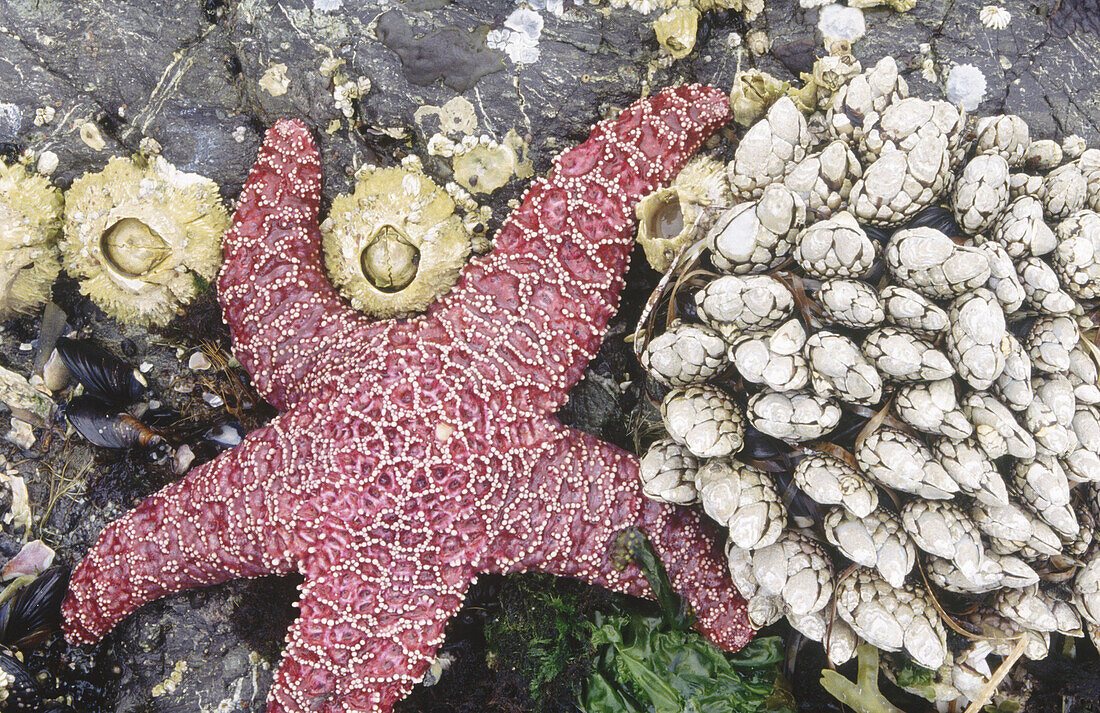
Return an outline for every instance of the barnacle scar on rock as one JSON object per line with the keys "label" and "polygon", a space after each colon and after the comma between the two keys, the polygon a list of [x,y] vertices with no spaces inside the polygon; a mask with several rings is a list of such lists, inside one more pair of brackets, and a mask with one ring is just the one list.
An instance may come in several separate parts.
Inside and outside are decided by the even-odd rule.
{"label": "barnacle scar on rock", "polygon": [[20,164],[10,166],[0,160],[0,319],[6,319],[14,314],[30,312],[48,300],[51,288],[60,270],[57,253],[56,238],[61,226],[62,194],[44,177],[30,173]]}
{"label": "barnacle scar on rock", "polygon": [[723,163],[711,158],[701,156],[695,158],[686,165],[669,187],[659,189],[643,198],[636,206],[636,215],[639,221],[637,239],[645,252],[648,261],[653,268],[662,272],[667,271],[679,248],[705,233],[713,221],[713,215],[708,209],[732,204],[733,196],[728,186]]}
{"label": "barnacle scar on rock", "polygon": [[473,237],[457,214],[455,203],[447,193],[421,172],[405,167],[379,168],[371,167],[363,171],[352,194],[337,196],[322,227],[323,245],[327,269],[334,282],[356,309],[380,318],[409,315],[421,311],[452,287],[471,252]]}
{"label": "barnacle scar on rock", "polygon": [[214,279],[221,260],[221,239],[230,224],[215,182],[200,175],[181,171],[159,156],[150,159],[113,157],[100,173],[86,174],[74,182],[67,195],[61,252],[65,269],[80,282],[81,290],[108,314],[121,321],[145,326],[166,324],[196,295],[202,282]]}

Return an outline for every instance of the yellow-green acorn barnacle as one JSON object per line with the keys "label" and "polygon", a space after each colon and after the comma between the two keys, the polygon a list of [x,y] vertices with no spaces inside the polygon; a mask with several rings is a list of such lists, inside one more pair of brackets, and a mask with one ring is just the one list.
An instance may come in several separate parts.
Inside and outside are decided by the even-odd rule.
{"label": "yellow-green acorn barnacle", "polygon": [[63,200],[61,191],[57,189],[44,177],[28,172],[21,164],[9,165],[0,160],[0,319],[5,319],[17,313],[29,313],[49,299],[51,288],[60,270],[56,244],[56,238],[61,226]]}
{"label": "yellow-green acorn barnacle", "polygon": [[422,172],[408,167],[368,168],[361,172],[353,193],[337,196],[322,227],[324,255],[330,277],[355,308],[379,318],[411,315],[421,311],[454,285],[472,249],[473,237],[457,214],[454,200]]}
{"label": "yellow-green acorn barnacle", "polygon": [[109,315],[121,321],[146,326],[167,324],[198,292],[202,280],[208,282],[214,279],[221,260],[221,241],[230,223],[215,182],[198,174],[180,171],[161,156],[149,158],[112,158],[101,172],[85,175],[75,181],[67,193],[62,254],[65,270],[79,281],[81,290]]}
{"label": "yellow-green acorn barnacle", "polygon": [[667,271],[680,248],[705,233],[713,220],[713,208],[732,205],[733,197],[728,185],[722,163],[709,157],[701,156],[693,159],[682,169],[670,186],[658,190],[643,198],[636,206],[636,215],[639,221],[637,237],[651,266],[661,272]]}

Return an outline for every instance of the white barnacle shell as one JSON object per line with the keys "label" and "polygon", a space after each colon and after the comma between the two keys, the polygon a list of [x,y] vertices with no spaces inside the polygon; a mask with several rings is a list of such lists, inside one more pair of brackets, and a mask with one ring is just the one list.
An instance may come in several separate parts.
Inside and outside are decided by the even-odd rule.
{"label": "white barnacle shell", "polygon": [[954,65],[948,73],[945,86],[948,101],[959,106],[965,111],[974,111],[984,99],[987,88],[987,82],[985,76],[979,68],[970,64]]}
{"label": "white barnacle shell", "polygon": [[845,336],[827,331],[813,333],[806,341],[805,353],[809,363],[811,380],[814,390],[823,397],[834,397],[846,403],[869,405],[877,404],[882,399],[883,385],[880,374],[861,352],[858,346]]}
{"label": "white barnacle shell", "polygon": [[1008,453],[1015,458],[1026,459],[1035,458],[1036,446],[1032,435],[1017,422],[1011,411],[992,395],[987,392],[971,392],[962,399],[961,406],[975,427],[975,438],[991,458],[998,458]]}
{"label": "white barnacle shell", "polygon": [[771,184],[763,188],[757,201],[739,204],[722,214],[707,234],[706,243],[711,252],[711,259],[720,270],[735,274],[763,272],[773,268],[786,260],[792,250],[794,234],[806,224],[806,205],[799,195],[782,184]]}
{"label": "white barnacle shell", "polygon": [[1056,533],[1032,513],[1012,502],[1005,505],[995,505],[982,500],[975,500],[971,505],[969,513],[971,518],[983,533],[989,538],[992,550],[999,554],[1004,555],[1029,549],[1038,554],[1048,556],[1058,554],[1061,549],[1061,543]]}
{"label": "white barnacle shell", "polygon": [[888,285],[882,289],[881,294],[885,308],[887,321],[899,327],[913,331],[936,334],[946,330],[948,326],[948,315],[945,311],[927,298],[912,289],[895,285]]}
{"label": "white barnacle shell", "polygon": [[735,151],[734,158],[727,168],[730,185],[737,196],[743,199],[752,199],[760,196],[764,186],[783,178],[789,166],[803,159],[811,144],[811,135],[805,118],[789,97],[782,97],[769,109],[765,119],[756,123],[748,130]]}
{"label": "white barnacle shell", "polygon": [[708,385],[693,385],[674,389],[667,394],[661,404],[662,419],[669,434],[675,441],[684,445],[697,457],[710,458],[730,455],[740,449],[743,443],[743,417],[739,407],[719,389]]}
{"label": "white barnacle shell", "polygon": [[742,276],[731,275],[718,278],[705,285],[695,296],[699,318],[731,341],[738,333],[763,330],[777,325],[789,317],[794,307],[794,300],[790,291],[776,278],[763,275],[752,275]]}
{"label": "white barnacle shell", "polygon": [[973,389],[982,390],[990,388],[1003,371],[1005,362],[1002,344],[1006,331],[1004,314],[994,294],[985,288],[978,289],[958,297],[951,304],[949,315],[951,325],[946,338],[947,354],[958,373]]}
{"label": "white barnacle shell", "polygon": [[1059,166],[1064,158],[1062,149],[1059,143],[1050,139],[1039,139],[1030,142],[1025,152],[1023,167],[1030,171],[1049,171]]}
{"label": "white barnacle shell", "polygon": [[737,339],[729,350],[730,357],[741,376],[747,381],[763,384],[777,391],[797,390],[803,388],[809,381],[809,364],[802,352],[807,336],[801,322],[792,319],[784,323],[770,333],[753,333]]}
{"label": "white barnacle shell", "polygon": [[1033,379],[1033,389],[1035,397],[1023,412],[1024,424],[1034,436],[1039,453],[1061,457],[1067,455],[1078,446],[1078,442],[1072,428],[1072,423],[1076,410],[1076,403],[1072,384],[1067,377],[1061,374],[1049,374]]}
{"label": "white barnacle shell", "polygon": [[811,452],[797,464],[792,474],[793,481],[804,493],[817,503],[827,505],[840,505],[858,518],[864,518],[877,508],[879,500],[877,488],[852,466],[836,457],[823,453]]}
{"label": "white barnacle shell", "polygon": [[[1030,195],[1022,195],[1011,202],[993,227],[990,238],[1002,246],[1011,258],[1016,259],[1033,255],[1038,256],[1048,253],[1055,249],[1057,242],[1054,234],[1044,221],[1041,201]],[[977,241],[982,242],[983,238],[978,236]]]}
{"label": "white barnacle shell", "polygon": [[902,385],[895,392],[894,409],[899,418],[922,432],[958,439],[967,437],[973,432],[973,426],[959,407],[957,402],[954,381],[950,379],[942,379],[933,381]]}
{"label": "white barnacle shell", "polygon": [[817,222],[802,230],[795,238],[794,258],[807,275],[824,279],[839,277],[858,277],[869,271],[877,256],[877,248],[850,212],[840,212],[830,219]]}
{"label": "white barnacle shell", "polygon": [[803,391],[779,392],[764,389],[749,399],[747,407],[747,418],[755,428],[765,434],[790,443],[794,443],[817,439],[831,431],[838,425],[842,413],[840,407],[831,400],[810,392]]}
{"label": "white barnacle shell", "polygon": [[1091,148],[1084,151],[1076,163],[1086,179],[1087,187],[1087,207],[1096,212],[1100,212],[1100,149]]}
{"label": "white barnacle shell", "polygon": [[780,595],[788,609],[797,615],[804,615],[824,609],[831,599],[834,591],[832,562],[824,548],[815,540],[795,530],[786,530],[773,544],[756,550],[752,555],[753,573],[762,590],[767,593]]}
{"label": "white barnacle shell", "polygon": [[648,497],[659,502],[687,505],[698,501],[698,495],[695,485],[695,476],[699,466],[699,460],[684,446],[669,438],[662,438],[653,443],[639,462],[639,474],[642,484],[643,493]]}
{"label": "white barnacle shell", "polygon": [[1066,375],[1074,386],[1074,394],[1078,403],[1092,405],[1100,404],[1100,389],[1097,384],[1100,380],[1100,371],[1097,366],[1097,361],[1087,349],[1079,344],[1069,351],[1070,364]]}
{"label": "white barnacle shell", "polygon": [[922,137],[913,148],[907,151],[889,151],[865,168],[863,177],[854,184],[849,201],[851,211],[860,219],[875,225],[897,225],[907,220],[923,208],[930,205],[940,197],[947,187],[947,178],[950,174],[952,156],[948,138],[939,132]]}
{"label": "white barnacle shell", "polygon": [[865,516],[856,516],[844,508],[836,507],[830,509],[823,518],[822,527],[828,541],[836,547],[845,557],[862,566],[875,568],[883,578],[893,586],[901,586],[916,562],[917,550],[899,519],[888,511],[881,509],[875,509]]}
{"label": "white barnacle shell", "polygon": [[1007,9],[1002,6],[996,5],[984,5],[979,12],[979,18],[983,25],[990,29],[1001,30],[1006,29],[1011,21],[1011,14]]}
{"label": "white barnacle shell", "polygon": [[844,326],[854,329],[869,329],[877,326],[885,320],[885,312],[882,300],[873,287],[863,281],[835,278],[824,281],[817,293],[817,300],[824,310],[826,317]]}
{"label": "white barnacle shell", "polygon": [[221,262],[221,240],[230,223],[215,182],[197,174],[180,171],[159,155],[141,164],[133,160],[115,157],[99,173],[86,174],[73,183],[66,195],[65,236],[60,245],[66,270],[80,281],[82,291],[115,318],[144,325],[165,324],[198,293],[197,275],[208,281],[213,279]]}
{"label": "white barnacle shell", "polygon": [[993,391],[1008,407],[1016,411],[1022,411],[1031,403],[1034,396],[1032,385],[1032,364],[1023,346],[1012,333],[1006,331],[1001,350],[1005,357],[1004,369],[993,385]]}
{"label": "white barnacle shell", "polygon": [[647,345],[640,356],[641,363],[648,373],[667,385],[678,386],[704,382],[721,372],[727,365],[725,341],[719,333],[705,326],[679,322],[674,324],[665,332],[652,339]]}
{"label": "white barnacle shell", "polygon": [[1058,244],[1054,254],[1054,263],[1062,285],[1071,294],[1082,299],[1091,300],[1100,298],[1100,214],[1091,210],[1081,210],[1074,213],[1059,223],[1056,229]]}
{"label": "white barnacle shell", "polygon": [[1018,275],[1016,267],[1007,252],[1000,244],[993,241],[986,241],[978,245],[978,249],[985,253],[990,269],[990,277],[986,285],[995,295],[1003,311],[1006,315],[1017,311],[1022,305],[1026,297],[1026,293]]}
{"label": "white barnacle shell", "polygon": [[895,380],[907,382],[932,381],[948,378],[955,374],[955,370],[947,356],[936,348],[930,341],[916,334],[894,327],[886,326],[875,330],[868,334],[862,346],[863,353],[885,377]]}
{"label": "white barnacle shell", "polygon": [[887,153],[895,151],[910,152],[929,140],[941,138],[947,141],[949,149],[953,150],[958,146],[965,123],[965,119],[958,109],[943,101],[928,101],[916,98],[906,98],[890,104],[880,113],[872,114],[863,128],[864,134],[858,145],[862,158],[870,164]]}
{"label": "white barnacle shell", "polygon": [[1066,474],[1056,459],[1044,456],[1040,456],[1033,460],[1018,460],[1014,462],[1010,485],[1021,500],[1062,538],[1068,540],[1075,538],[1079,531],[1079,525],[1071,503],[1070,487]]}
{"label": "white barnacle shell", "polygon": [[1022,165],[1030,140],[1029,127],[1023,119],[1016,115],[996,115],[978,118],[976,129],[975,149],[976,153],[1000,155],[1008,161],[1009,166],[1015,168]]}
{"label": "white barnacle shell", "polygon": [[1079,569],[1073,581],[1074,601],[1080,614],[1090,623],[1096,626],[1100,626],[1100,553],[1093,553],[1083,567]]}
{"label": "white barnacle shell", "polygon": [[966,438],[958,440],[948,437],[943,437],[932,440],[931,448],[935,458],[941,464],[963,493],[994,506],[1005,506],[1009,503],[1006,485],[995,464],[973,438]]}
{"label": "white barnacle shell", "polygon": [[900,587],[893,587],[870,569],[858,568],[850,575],[840,580],[836,592],[836,607],[838,615],[853,627],[856,633],[874,646],[887,651],[905,650],[920,666],[937,670],[948,658],[946,633],[938,613],[927,592],[916,584],[903,583]]}
{"label": "white barnacle shell", "polygon": [[829,134],[838,138],[857,141],[861,138],[866,120],[872,113],[881,113],[891,103],[908,96],[908,85],[899,74],[895,59],[887,54],[871,68],[856,76],[834,94],[826,115],[826,124]]}
{"label": "white barnacle shell", "polygon": [[1036,311],[1045,314],[1066,314],[1072,312],[1076,305],[1071,295],[1063,290],[1057,274],[1046,262],[1036,257],[1027,257],[1017,262],[1017,273],[1025,294],[1025,302]]}
{"label": "white barnacle shell", "polygon": [[1033,660],[1042,660],[1048,656],[1050,645],[1050,632],[1040,632],[1022,626],[1016,622],[1003,616],[992,608],[982,606],[965,616],[965,620],[982,635],[991,646],[993,655],[1005,657],[1012,655],[1017,639],[1021,637],[1025,640],[1024,657]]}
{"label": "white barnacle shell", "polygon": [[730,541],[737,547],[752,550],[771,545],[781,536],[786,519],[786,508],[770,475],[732,459],[715,457],[696,472],[696,487],[705,512],[713,519],[730,530]]}
{"label": "white barnacle shell", "polygon": [[934,299],[956,297],[985,284],[991,275],[988,260],[983,252],[974,247],[958,245],[940,231],[926,227],[899,230],[892,235],[885,250],[887,265],[894,278],[905,286],[910,287]]}
{"label": "white barnacle shell", "polygon": [[1084,207],[1088,191],[1088,184],[1084,174],[1076,163],[1070,163],[1059,167],[1050,172],[1043,180],[1040,196],[1046,217],[1054,221],[1063,220]]}
{"label": "white barnacle shell", "polygon": [[953,561],[932,555],[925,558],[925,571],[933,584],[951,592],[967,594],[980,594],[1008,587],[1019,588],[1039,582],[1039,576],[1025,561],[1013,555],[1000,555],[988,550],[983,558],[977,572],[968,576],[961,571]]}
{"label": "white barnacle shell", "polygon": [[28,172],[21,164],[9,165],[0,159],[0,320],[5,320],[17,313],[29,313],[48,301],[52,287],[60,271],[56,240],[61,227],[62,195],[45,177]]}
{"label": "white barnacle shell", "polygon": [[1078,343],[1079,335],[1078,328],[1074,320],[1066,316],[1040,317],[1033,325],[1024,343],[1034,368],[1040,371],[1051,373],[1062,373],[1071,367],[1070,353]]}
{"label": "white barnacle shell", "polygon": [[1042,632],[1051,632],[1059,630],[1059,623],[1050,602],[1039,593],[1038,583],[1023,588],[1005,589],[998,592],[993,601],[992,607],[998,613],[1023,627]]}
{"label": "white barnacle shell", "polygon": [[956,181],[951,196],[951,205],[956,221],[962,230],[968,234],[984,232],[991,228],[1009,203],[1009,166],[1007,160],[998,155],[979,154],[969,161]]}
{"label": "white barnacle shell", "polygon": [[930,499],[950,499],[959,489],[958,485],[934,458],[930,450],[915,438],[898,430],[883,428],[870,434],[859,445],[855,455],[860,468],[866,475],[884,486]]}
{"label": "white barnacle shell", "polygon": [[826,145],[820,152],[809,155],[795,165],[784,178],[784,185],[797,193],[804,201],[809,212],[822,218],[829,218],[847,202],[853,185],[862,175],[862,169],[856,155],[844,141],[836,140]]}
{"label": "white barnacle shell", "polygon": [[966,513],[951,501],[933,501],[916,498],[905,503],[900,512],[900,519],[906,531],[918,548],[926,552],[951,561],[968,577],[977,576],[983,563],[985,553],[980,531]]}

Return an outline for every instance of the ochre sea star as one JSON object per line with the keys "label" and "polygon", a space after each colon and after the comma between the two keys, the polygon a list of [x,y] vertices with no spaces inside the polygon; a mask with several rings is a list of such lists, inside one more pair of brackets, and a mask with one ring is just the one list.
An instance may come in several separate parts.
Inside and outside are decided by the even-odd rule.
{"label": "ochre sea star", "polygon": [[729,114],[728,99],[717,89],[688,85],[660,92],[598,125],[585,143],[559,156],[549,176],[534,183],[502,228],[489,255],[470,261],[456,287],[417,319],[373,322],[345,305],[323,274],[319,248],[320,160],[307,129],[299,122],[282,120],[269,131],[225,242],[225,264],[217,285],[236,354],[263,395],[283,413],[235,448],[162,490],[110,525],[73,575],[64,608],[65,632],[72,643],[94,642],[136,608],[167,593],[233,579],[299,570],[303,575],[299,619],[292,625],[267,711],[387,711],[424,675],[469,584],[481,572],[544,571],[643,596],[650,590],[636,568],[616,569],[608,553],[615,532],[634,524],[644,529],[699,617],[699,629],[722,647],[736,649],[751,637],[742,600],[733,588],[714,538],[693,511],[656,504],[641,497],[635,456],[558,423],[554,415],[596,351],[617,302],[632,245],[632,213],[636,199],[669,180]]}

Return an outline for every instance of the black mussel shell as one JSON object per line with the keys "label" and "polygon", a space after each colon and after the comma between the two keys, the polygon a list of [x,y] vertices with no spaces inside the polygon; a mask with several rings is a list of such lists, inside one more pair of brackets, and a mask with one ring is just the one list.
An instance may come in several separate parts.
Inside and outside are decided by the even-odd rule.
{"label": "black mussel shell", "polygon": [[952,211],[944,206],[932,205],[918,211],[910,221],[902,227],[907,229],[919,227],[928,227],[939,231],[952,238],[964,238],[964,234],[956,222]]}
{"label": "black mussel shell", "polygon": [[883,245],[887,243],[893,231],[887,228],[868,224],[860,223],[859,226],[867,235],[872,240]]}
{"label": "black mussel shell", "polygon": [[55,566],[47,569],[32,581],[19,589],[8,599],[0,605],[0,644],[22,649],[39,643],[60,627],[62,601],[66,593],[70,574],[67,567]]}
{"label": "black mussel shell", "polygon": [[0,710],[6,711],[26,711],[30,713],[36,713],[42,710],[45,704],[42,692],[34,676],[13,651],[0,646],[0,670],[11,680],[5,688],[6,696],[0,705]]}
{"label": "black mussel shell", "polygon": [[121,361],[100,347],[90,342],[61,337],[57,341],[56,348],[60,357],[72,374],[84,387],[85,393],[107,403],[119,405],[126,405],[140,398],[146,390],[146,386],[137,379],[133,367]]}
{"label": "black mussel shell", "polygon": [[147,446],[163,440],[157,433],[130,415],[90,396],[80,396],[72,399],[63,407],[65,416],[74,429],[93,445],[109,448],[126,449],[139,445]]}

